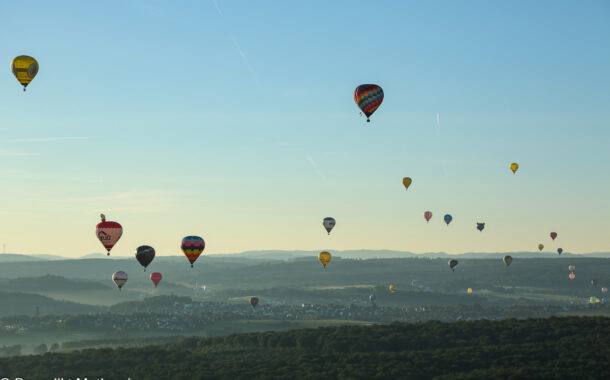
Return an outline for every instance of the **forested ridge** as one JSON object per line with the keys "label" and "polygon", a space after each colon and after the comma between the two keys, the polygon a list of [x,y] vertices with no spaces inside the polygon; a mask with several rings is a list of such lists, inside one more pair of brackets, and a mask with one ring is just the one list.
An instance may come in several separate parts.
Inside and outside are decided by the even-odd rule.
{"label": "forested ridge", "polygon": [[44,379],[56,376],[85,376],[112,379],[126,378],[139,379],[279,379],[293,378],[314,379],[411,379],[434,378],[439,379],[526,378],[549,379],[597,379],[610,378],[610,318],[596,317],[569,317],[562,318],[444,323],[434,321],[418,324],[394,323],[390,325],[331,327],[274,332],[239,334],[205,339],[190,338],[171,344],[138,348],[91,349],[69,353],[48,353],[41,356],[25,356],[0,359],[0,375],[5,376],[19,376],[32,379]]}

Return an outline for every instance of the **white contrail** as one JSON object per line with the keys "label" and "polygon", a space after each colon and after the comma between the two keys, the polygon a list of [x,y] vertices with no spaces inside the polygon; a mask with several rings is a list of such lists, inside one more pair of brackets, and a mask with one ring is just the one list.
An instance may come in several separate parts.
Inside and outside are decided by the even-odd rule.
{"label": "white contrail", "polygon": [[212,0],[212,1],[214,4],[220,16],[223,16],[223,14],[219,6],[218,5],[216,0]]}
{"label": "white contrail", "polygon": [[[227,29],[229,29],[229,35],[232,40],[235,47],[238,53],[242,58],[245,64],[254,77],[255,81],[259,86],[261,84],[257,74],[253,67],[250,63],[244,51],[240,46],[237,40],[227,25]],[[220,16],[223,17],[223,13],[218,4],[216,0],[212,0],[212,1]]]}
{"label": "white contrail", "polygon": [[307,158],[310,163],[311,164],[313,168],[317,170],[317,165],[313,159],[309,157]]}
{"label": "white contrail", "polygon": [[325,177],[320,171],[318,167],[316,162],[310,157],[307,157],[307,159],[311,165],[314,169],[317,174],[324,179],[326,179]]}
{"label": "white contrail", "polygon": [[437,135],[441,134],[440,133],[440,115],[438,112],[436,115],[437,131]]}

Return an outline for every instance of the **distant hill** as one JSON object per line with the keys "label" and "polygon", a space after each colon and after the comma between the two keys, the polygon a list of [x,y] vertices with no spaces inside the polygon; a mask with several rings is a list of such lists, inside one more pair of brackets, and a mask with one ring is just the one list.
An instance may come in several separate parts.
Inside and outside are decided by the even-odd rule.
{"label": "distant hill", "polygon": [[605,379],[610,373],[610,319],[598,317],[578,318],[562,318],[448,323],[430,322],[418,324],[395,323],[388,325],[331,327],[274,332],[239,334],[206,339],[192,338],[171,344],[138,348],[92,349],[69,353],[0,358],[0,370],[3,376],[44,379],[58,373],[77,374],[91,378],[121,378],[150,379],[162,373],[174,380],[221,379],[440,379]]}
{"label": "distant hill", "polygon": [[58,301],[42,295],[26,293],[0,291],[0,316],[6,316],[23,315],[34,316],[36,313],[36,307],[38,307],[40,315],[52,314],[55,315],[78,314],[83,314],[101,312],[107,309],[101,307],[95,306],[84,305],[76,303],[63,301]]}
{"label": "distant hill", "polygon": [[[506,252],[487,253],[483,252],[470,252],[458,254],[449,254],[441,252],[416,253],[405,251],[381,250],[366,250],[330,250],[335,256],[344,258],[363,259],[402,258],[458,258],[479,259],[500,258],[506,255],[510,255],[515,258],[536,258],[543,257],[547,258],[574,257],[587,257],[610,258],[610,252],[602,252],[578,254],[573,254],[566,250],[561,256],[554,252],[545,251],[541,252],[536,251]],[[318,251],[294,251],[272,250],[270,251],[248,251],[232,254],[223,254],[209,255],[210,257],[241,258],[246,258],[260,260],[267,260],[271,261],[278,260],[284,261],[298,259],[304,257],[309,257],[317,255]]]}
{"label": "distant hill", "polygon": [[[505,255],[510,255],[514,258],[554,258],[577,257],[610,258],[610,252],[572,253],[566,250],[561,256],[553,251],[544,251],[496,252],[492,253],[486,252],[471,252],[456,254],[449,254],[442,252],[415,253],[406,251],[362,249],[364,250],[330,250],[335,257],[339,257],[355,259],[412,258],[456,258],[479,259],[500,258]],[[203,255],[206,259],[218,262],[234,262],[239,259],[245,264],[249,263],[253,264],[263,261],[288,261],[317,256],[318,251],[290,250],[264,250],[260,251],[248,251],[237,253]],[[70,260],[122,260],[131,259],[131,257],[112,255],[97,252],[84,255],[78,258],[74,258],[43,254],[35,255],[16,254],[12,253],[0,254],[0,263],[19,262]],[[160,255],[155,258],[156,262],[184,264],[186,259],[181,255]]]}
{"label": "distant hill", "polygon": [[19,254],[9,253],[5,253],[0,255],[0,263],[15,262],[38,262],[42,260],[44,261],[57,260],[63,260],[68,259],[62,256],[54,255],[43,254],[31,255]]}
{"label": "distant hill", "polygon": [[0,279],[0,291],[40,292],[77,291],[108,290],[112,289],[111,284],[106,285],[98,281],[78,280],[73,280],[58,276],[52,275],[37,277],[28,277],[13,279]]}

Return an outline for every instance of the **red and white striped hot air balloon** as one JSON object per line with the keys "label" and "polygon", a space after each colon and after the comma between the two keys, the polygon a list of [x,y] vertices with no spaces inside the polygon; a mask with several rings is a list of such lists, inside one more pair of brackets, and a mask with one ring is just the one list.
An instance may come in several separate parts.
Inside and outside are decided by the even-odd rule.
{"label": "red and white striped hot air balloon", "polygon": [[110,255],[110,251],[113,247],[118,241],[122,235],[123,230],[121,225],[119,223],[111,221],[106,221],[105,214],[100,214],[102,221],[96,225],[96,235],[107,251],[107,255]]}

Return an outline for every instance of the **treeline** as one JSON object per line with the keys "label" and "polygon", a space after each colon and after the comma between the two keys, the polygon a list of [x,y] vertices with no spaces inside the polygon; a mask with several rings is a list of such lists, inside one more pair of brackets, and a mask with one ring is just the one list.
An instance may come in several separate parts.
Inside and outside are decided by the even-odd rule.
{"label": "treeline", "polygon": [[545,379],[610,378],[610,319],[600,317],[564,318],[446,323],[430,322],[419,324],[398,323],[363,327],[338,327],[232,335],[207,339],[191,338],[163,346],[148,346],[140,348],[92,349],[65,354],[49,353],[39,356],[0,358],[0,372],[5,376],[20,376],[26,378],[48,378],[54,376],[80,376],[112,378],[165,379],[278,379],[282,378],[313,379],[433,379],[530,378]]}

